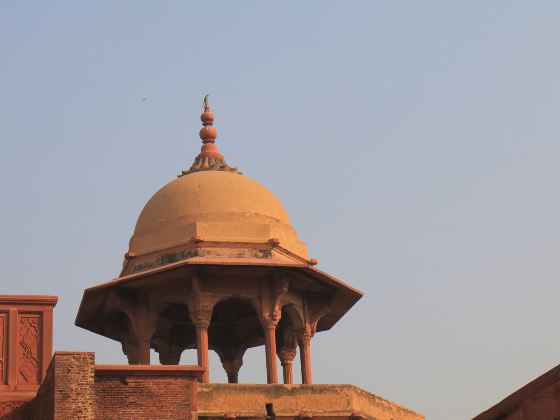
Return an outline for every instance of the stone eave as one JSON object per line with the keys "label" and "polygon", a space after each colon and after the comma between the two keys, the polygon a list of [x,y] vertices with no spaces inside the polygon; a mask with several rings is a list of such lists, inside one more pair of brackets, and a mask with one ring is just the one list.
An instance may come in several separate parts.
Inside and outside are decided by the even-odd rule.
{"label": "stone eave", "polygon": [[188,259],[149,270],[113,279],[95,286],[85,289],[75,322],[76,325],[94,332],[101,334],[97,328],[93,329],[91,319],[99,314],[103,309],[108,296],[111,290],[118,289],[122,287],[129,288],[135,284],[158,279],[172,271],[190,268],[201,267],[249,267],[257,269],[280,268],[298,272],[334,291],[333,299],[336,303],[330,312],[321,319],[317,327],[317,331],[328,330],[363,296],[362,292],[349,286],[343,282],[309,264],[298,262],[286,262],[285,260],[237,258],[194,257]]}

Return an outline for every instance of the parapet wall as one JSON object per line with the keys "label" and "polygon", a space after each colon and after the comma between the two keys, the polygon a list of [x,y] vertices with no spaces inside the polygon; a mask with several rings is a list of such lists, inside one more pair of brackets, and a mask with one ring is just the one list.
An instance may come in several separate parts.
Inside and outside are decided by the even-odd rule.
{"label": "parapet wall", "polygon": [[191,419],[196,411],[196,383],[203,371],[199,366],[94,365],[94,353],[74,352],[56,352],[52,359],[45,377],[35,398],[26,402],[16,401],[0,401],[0,420],[38,420],[149,419]]}
{"label": "parapet wall", "polygon": [[28,401],[22,400],[0,401],[0,420],[71,420],[182,419],[263,419],[267,418],[266,404],[272,404],[271,408],[278,419],[292,419],[411,420],[423,420],[422,415],[351,385],[294,385],[196,384],[204,370],[197,366],[95,365],[93,353],[77,352],[55,352],[44,379],[35,397]]}
{"label": "parapet wall", "polygon": [[31,398],[37,390],[46,372],[52,353],[52,316],[53,308],[57,302],[57,297],[37,295],[28,296],[12,295],[0,295],[0,400],[23,400]]}
{"label": "parapet wall", "polygon": [[420,414],[377,396],[352,385],[273,385],[225,384],[198,384],[198,417],[203,418],[237,417],[250,418],[265,418],[267,414],[265,409],[267,403],[272,403],[273,410],[277,418],[320,418],[395,420],[420,420],[425,418]]}
{"label": "parapet wall", "polygon": [[[193,367],[177,366],[116,366],[105,365],[96,367],[95,378],[95,419],[124,419],[128,418],[143,419],[185,419],[196,418],[196,377],[193,378]],[[197,372],[202,373],[201,369],[196,366]]]}

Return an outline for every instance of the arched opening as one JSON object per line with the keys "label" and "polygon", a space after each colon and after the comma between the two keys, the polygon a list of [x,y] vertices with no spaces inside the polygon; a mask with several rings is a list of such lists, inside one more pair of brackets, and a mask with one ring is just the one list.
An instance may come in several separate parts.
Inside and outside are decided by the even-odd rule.
{"label": "arched opening", "polygon": [[185,348],[181,354],[179,364],[182,365],[197,365],[198,363],[197,352],[196,348],[187,348],[186,350]]}
{"label": "arched opening", "polygon": [[187,306],[183,304],[172,304],[159,313],[156,325],[156,329],[152,339],[152,346],[159,354],[159,359],[161,364],[170,365],[176,365],[180,363],[181,355],[185,349],[196,348],[196,330],[189,316],[189,311]]}
{"label": "arched opening", "polygon": [[304,326],[302,317],[296,307],[292,303],[282,307],[281,317],[276,329],[276,350],[282,366],[283,376],[283,380],[285,384],[293,384],[293,362],[297,353],[297,334]]}
{"label": "arched opening", "polygon": [[208,330],[208,337],[209,347],[214,350],[219,356],[228,378],[229,383],[238,383],[238,374],[243,362],[243,355],[247,349],[264,344],[264,333],[255,309],[252,304],[242,299],[236,297],[234,298],[227,298],[219,302],[214,306],[210,323]]}

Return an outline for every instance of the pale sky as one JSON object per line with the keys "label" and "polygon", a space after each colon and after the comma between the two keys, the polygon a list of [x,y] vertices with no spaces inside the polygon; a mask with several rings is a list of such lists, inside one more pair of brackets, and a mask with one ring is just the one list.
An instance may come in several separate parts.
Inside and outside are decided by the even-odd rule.
{"label": "pale sky", "polygon": [[[73,326],[83,289],[117,276],[137,217],[150,195],[190,165],[199,150],[198,132],[202,97],[209,92],[216,118],[218,143],[228,162],[272,190],[285,206],[300,237],[308,243],[311,256],[319,259],[319,268],[363,291],[366,295],[331,331],[320,333],[312,340],[313,377],[317,383],[350,383],[418,411],[435,420],[464,419],[472,417],[560,362],[558,322],[560,224],[559,220],[560,92],[560,1],[427,1],[299,2],[69,1],[5,1],[0,4],[0,252],[2,293],[53,294],[60,296],[55,312],[55,349],[95,351],[98,363],[121,363],[125,361],[118,343]],[[265,382],[264,349],[249,350],[240,374],[240,382]],[[216,355],[211,354],[211,380],[226,380]],[[190,364],[195,358],[191,351],[181,359]]]}

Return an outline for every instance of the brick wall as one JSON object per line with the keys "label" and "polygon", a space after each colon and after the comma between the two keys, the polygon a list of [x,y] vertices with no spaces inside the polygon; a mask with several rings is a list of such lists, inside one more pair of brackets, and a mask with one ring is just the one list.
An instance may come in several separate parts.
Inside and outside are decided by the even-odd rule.
{"label": "brick wall", "polygon": [[72,352],[56,352],[52,359],[44,379],[35,398],[29,401],[0,401],[0,420],[41,420],[146,419],[190,419],[196,416],[196,382],[204,370],[197,366],[164,366],[94,365],[94,353]]}
{"label": "brick wall", "polygon": [[47,370],[47,372],[34,399],[28,403],[24,409],[27,418],[32,419],[38,417],[33,414],[35,413],[42,413],[45,419],[50,419],[54,418],[54,377],[55,379],[54,370],[54,358],[53,358]]}
{"label": "brick wall", "polygon": [[44,379],[35,398],[24,407],[25,419],[34,420],[56,420],[71,419],[80,420],[93,419],[94,405],[94,353],[76,352],[56,352],[52,359]]}
{"label": "brick wall", "polygon": [[55,383],[54,388],[54,419],[59,420],[68,419],[81,420],[92,419],[95,401],[94,394],[94,374],[95,370],[94,353],[60,352],[56,352],[53,359]]}
{"label": "brick wall", "polygon": [[98,370],[95,380],[96,407],[95,418],[102,419],[191,419],[196,396],[192,390],[196,390],[196,383],[194,378],[158,375],[158,371],[122,372],[102,372]]}

